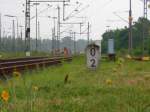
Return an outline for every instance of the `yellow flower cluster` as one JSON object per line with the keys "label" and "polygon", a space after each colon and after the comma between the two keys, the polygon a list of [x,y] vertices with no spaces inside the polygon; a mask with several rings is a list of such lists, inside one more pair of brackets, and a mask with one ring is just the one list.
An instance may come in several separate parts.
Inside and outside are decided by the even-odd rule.
{"label": "yellow flower cluster", "polygon": [[3,101],[7,102],[8,101],[10,96],[9,97],[9,92],[8,92],[5,90],[3,90],[1,94],[1,99],[2,97]]}
{"label": "yellow flower cluster", "polygon": [[105,82],[107,83],[105,84],[112,85],[112,83],[113,83],[111,79],[107,79]]}
{"label": "yellow flower cluster", "polygon": [[113,72],[117,72],[117,69],[115,68],[113,68]]}
{"label": "yellow flower cluster", "polygon": [[37,86],[33,86],[33,90],[36,91],[40,90],[39,89]]}
{"label": "yellow flower cluster", "polygon": [[21,77],[21,73],[17,71],[14,71],[13,74],[14,77]]}

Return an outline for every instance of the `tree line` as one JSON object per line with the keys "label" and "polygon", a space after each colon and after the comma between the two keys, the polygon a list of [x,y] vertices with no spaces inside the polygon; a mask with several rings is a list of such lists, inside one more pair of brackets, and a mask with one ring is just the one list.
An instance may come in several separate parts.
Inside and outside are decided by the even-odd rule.
{"label": "tree line", "polygon": [[[138,21],[133,23],[132,28],[132,42],[133,46],[132,53],[134,55],[149,55],[150,53],[150,21],[148,19],[144,18],[139,18]],[[102,35],[102,53],[107,53],[108,40],[109,38],[113,38],[115,42],[115,47],[116,53],[122,53],[120,54],[128,53],[128,48],[129,28],[125,27],[121,29],[118,29],[107,31]]]}

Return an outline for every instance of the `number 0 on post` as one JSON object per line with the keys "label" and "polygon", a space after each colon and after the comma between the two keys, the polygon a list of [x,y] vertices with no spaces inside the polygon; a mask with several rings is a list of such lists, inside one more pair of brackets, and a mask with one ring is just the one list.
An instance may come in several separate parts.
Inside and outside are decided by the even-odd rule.
{"label": "number 0 on post", "polygon": [[87,63],[87,67],[91,69],[96,69],[98,67],[100,55],[99,46],[94,44],[91,44],[87,46],[86,51]]}

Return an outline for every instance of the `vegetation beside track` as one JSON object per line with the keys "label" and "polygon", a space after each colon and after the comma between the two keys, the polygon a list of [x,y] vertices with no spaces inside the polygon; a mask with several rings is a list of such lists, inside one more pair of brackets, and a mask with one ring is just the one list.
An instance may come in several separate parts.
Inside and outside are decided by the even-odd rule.
{"label": "vegetation beside track", "polygon": [[[0,52],[0,59],[6,59],[17,58],[21,58],[26,57],[25,52],[8,52],[10,53],[6,52]],[[50,53],[43,52],[39,52],[33,51],[31,52],[31,56],[50,56]]]}
{"label": "vegetation beside track", "polygon": [[5,100],[1,94],[0,104],[0,108],[2,112],[48,112],[150,112],[150,72],[149,65],[150,67],[150,62],[144,62],[119,59],[119,61],[114,62],[110,62],[103,59],[99,67],[96,71],[91,71],[86,68],[85,58],[83,56],[75,57],[71,63],[65,63],[61,66],[56,66],[50,67],[46,69],[34,71],[23,74],[18,73],[14,73],[14,77],[11,79],[9,79],[5,82],[1,82],[0,89],[0,93],[4,92],[4,90],[9,94],[8,100]]}

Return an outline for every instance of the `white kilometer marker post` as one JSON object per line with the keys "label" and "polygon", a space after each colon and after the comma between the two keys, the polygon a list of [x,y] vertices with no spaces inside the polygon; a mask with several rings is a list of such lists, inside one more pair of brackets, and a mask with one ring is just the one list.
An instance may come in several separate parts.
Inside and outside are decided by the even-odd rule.
{"label": "white kilometer marker post", "polygon": [[87,46],[86,51],[87,63],[87,67],[90,69],[95,70],[98,66],[100,58],[100,50],[98,49],[100,49],[98,45],[92,44],[91,44]]}

